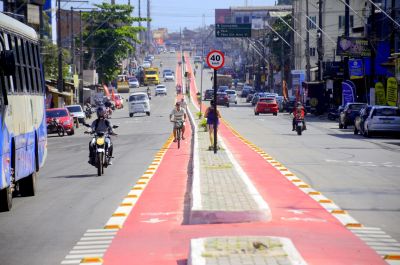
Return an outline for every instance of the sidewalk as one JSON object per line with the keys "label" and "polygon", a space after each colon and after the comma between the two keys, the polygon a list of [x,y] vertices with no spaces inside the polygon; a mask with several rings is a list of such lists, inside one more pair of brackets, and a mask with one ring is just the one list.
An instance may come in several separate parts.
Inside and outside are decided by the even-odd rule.
{"label": "sidewalk", "polygon": [[[197,127],[199,120],[195,118],[197,111],[195,105],[189,104],[189,109],[192,114],[193,127],[187,126],[187,137],[179,149],[169,140],[166,144],[165,153],[146,187],[141,193],[125,222],[121,227],[104,256],[103,264],[113,265],[134,264],[159,265],[242,265],[309,264],[338,265],[349,264],[386,264],[382,258],[348,229],[328,209],[336,209],[332,203],[312,189],[266,153],[250,143],[224,121],[219,125],[220,149],[216,155],[209,150],[208,133]],[[197,91],[196,82],[192,79],[191,94],[195,97]],[[191,70],[189,59],[187,69]],[[354,221],[349,218],[348,225]]]}

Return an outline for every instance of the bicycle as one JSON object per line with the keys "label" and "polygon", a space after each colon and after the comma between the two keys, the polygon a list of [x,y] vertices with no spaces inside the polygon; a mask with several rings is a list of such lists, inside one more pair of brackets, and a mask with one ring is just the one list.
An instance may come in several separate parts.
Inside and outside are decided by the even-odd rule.
{"label": "bicycle", "polygon": [[179,120],[180,121],[174,121],[175,125],[176,133],[176,137],[178,148],[179,150],[180,146],[181,135],[182,133],[183,121]]}

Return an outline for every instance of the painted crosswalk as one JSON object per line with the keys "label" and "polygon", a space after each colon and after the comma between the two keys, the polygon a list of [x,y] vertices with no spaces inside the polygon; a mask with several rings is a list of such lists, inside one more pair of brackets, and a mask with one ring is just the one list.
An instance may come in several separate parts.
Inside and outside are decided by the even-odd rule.
{"label": "painted crosswalk", "polygon": [[85,232],[83,236],[77,243],[64,259],[61,263],[62,265],[71,264],[81,264],[90,263],[91,265],[96,264],[102,264],[103,260],[103,256],[106,251],[110,245],[118,230],[119,229],[90,229]]}

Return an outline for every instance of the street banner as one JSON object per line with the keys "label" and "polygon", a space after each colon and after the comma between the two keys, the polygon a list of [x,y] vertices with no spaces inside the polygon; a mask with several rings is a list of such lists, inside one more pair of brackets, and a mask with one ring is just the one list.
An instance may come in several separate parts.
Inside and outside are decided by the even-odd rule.
{"label": "street banner", "polygon": [[396,106],[397,102],[398,90],[398,84],[396,79],[397,78],[391,77],[387,79],[387,104],[390,106]]}
{"label": "street banner", "polygon": [[79,87],[79,76],[76,74],[73,75],[74,87],[77,88]]}
{"label": "street banner", "polygon": [[377,82],[375,85],[375,96],[376,104],[379,105],[386,105],[386,101],[384,85],[381,82]]}
{"label": "street banner", "polygon": [[400,58],[396,58],[395,61],[395,75],[397,79],[398,82],[400,82]]}
{"label": "street banner", "polygon": [[351,81],[347,80],[347,81],[342,82],[342,104],[343,106],[347,104],[348,103],[355,102],[354,97],[354,93],[353,86]]}
{"label": "street banner", "polygon": [[283,80],[283,86],[282,93],[284,98],[287,99],[288,99],[288,91],[287,84],[286,80]]}
{"label": "street banner", "polygon": [[340,36],[339,38],[338,36],[337,46],[337,50],[336,54],[339,56],[358,57],[367,57],[371,56],[371,50],[370,48],[368,39],[357,37],[350,37]]}
{"label": "street banner", "polygon": [[349,59],[349,63],[348,61],[349,67],[349,73],[350,79],[356,79],[363,78],[364,74],[363,61],[362,59]]}
{"label": "street banner", "polygon": [[103,84],[104,92],[104,94],[108,97],[110,97],[110,93],[108,88],[107,85]]}

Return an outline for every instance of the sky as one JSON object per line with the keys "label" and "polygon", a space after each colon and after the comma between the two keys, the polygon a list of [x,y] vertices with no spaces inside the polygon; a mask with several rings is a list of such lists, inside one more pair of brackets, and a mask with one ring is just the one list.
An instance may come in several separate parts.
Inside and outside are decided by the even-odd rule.
{"label": "sky", "polygon": [[[177,31],[181,28],[187,27],[193,29],[202,25],[202,15],[205,14],[205,25],[214,24],[214,9],[219,8],[228,8],[232,6],[245,6],[245,2],[247,2],[249,6],[266,6],[275,4],[275,0],[197,0],[151,0],[151,13],[152,21],[151,26],[153,30],[160,27],[168,28],[170,32]],[[145,16],[147,11],[147,0],[141,0],[141,12],[142,16]],[[133,15],[138,16],[138,0],[130,0],[132,5],[135,7]],[[128,3],[128,0],[116,0],[116,4],[124,4]],[[89,3],[99,3],[104,2],[99,0],[90,0]]]}

